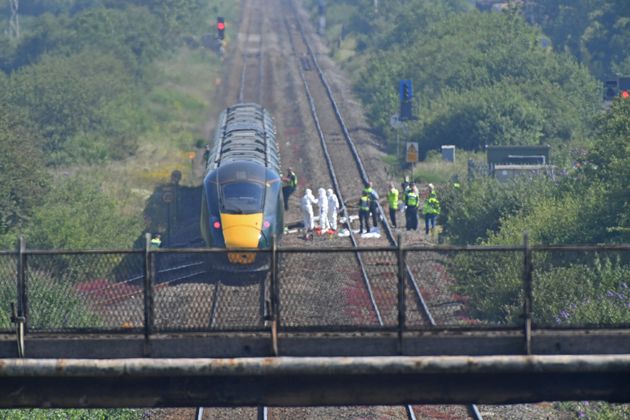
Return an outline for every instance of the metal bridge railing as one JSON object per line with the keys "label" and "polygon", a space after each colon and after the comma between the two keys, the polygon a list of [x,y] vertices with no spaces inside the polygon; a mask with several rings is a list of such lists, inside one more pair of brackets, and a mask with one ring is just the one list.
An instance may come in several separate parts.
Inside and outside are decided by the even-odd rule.
{"label": "metal bridge railing", "polygon": [[[84,250],[71,251],[27,249],[23,241],[16,251],[0,253],[0,332],[94,333],[145,334],[147,341],[153,334],[171,332],[269,331],[272,327],[281,332],[388,331],[394,332],[444,330],[523,329],[527,337],[534,328],[618,328],[630,326],[630,245],[586,246],[557,246],[463,247],[393,247],[356,249],[323,247],[303,248],[278,248],[254,253],[272,262],[269,270],[256,274],[221,274],[214,271],[210,261],[228,251],[201,249]],[[371,271],[371,291],[378,306],[381,326],[367,296],[368,292],[357,268],[348,264],[358,252]],[[407,266],[415,278],[437,325],[429,325],[423,317],[407,272]]]}

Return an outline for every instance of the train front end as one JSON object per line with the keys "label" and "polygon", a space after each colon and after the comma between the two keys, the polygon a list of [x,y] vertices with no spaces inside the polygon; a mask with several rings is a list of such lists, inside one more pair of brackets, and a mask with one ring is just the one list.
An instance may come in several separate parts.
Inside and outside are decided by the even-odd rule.
{"label": "train front end", "polygon": [[224,248],[235,252],[212,254],[211,263],[213,269],[225,271],[260,271],[269,269],[270,257],[268,253],[247,252],[258,249],[270,249],[273,234],[278,238],[282,235],[283,219],[283,211],[281,191],[281,179],[276,172],[255,162],[235,162],[223,165],[208,173],[204,181],[201,227],[202,235],[207,245],[212,248]]}

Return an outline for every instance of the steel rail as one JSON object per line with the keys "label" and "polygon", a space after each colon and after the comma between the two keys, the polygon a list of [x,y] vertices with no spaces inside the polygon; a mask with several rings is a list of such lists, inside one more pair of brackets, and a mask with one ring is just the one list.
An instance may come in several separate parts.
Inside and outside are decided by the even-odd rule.
{"label": "steel rail", "polygon": [[[238,102],[245,102],[245,89],[247,77],[246,76],[248,64],[247,62],[250,55],[248,50],[248,46],[252,27],[251,20],[251,15],[249,15],[246,36],[244,43],[245,43],[245,48],[242,53],[243,63],[240,79],[240,84],[238,98]],[[262,94],[263,68],[263,33],[262,28],[264,23],[262,18],[257,14],[259,16],[258,21],[258,29],[259,39],[258,52],[256,55],[258,58],[258,82],[256,85],[256,97],[257,103],[261,105]]]}
{"label": "steel rail", "polygon": [[245,50],[241,52],[242,59],[243,63],[241,71],[239,87],[239,91],[237,97],[237,101],[242,104],[244,94],[245,82],[247,63],[247,43],[248,43],[251,26],[251,15],[248,15],[247,29],[244,42],[245,44]]}
{"label": "steel rail", "polygon": [[[329,84],[306,35],[293,0],[288,0],[295,16],[301,36],[311,58],[317,70],[318,75],[324,86],[328,97],[331,102],[335,115],[344,135],[344,138],[350,149],[364,184],[370,181],[357,149],[350,135],[334,96],[332,89]],[[420,307],[420,312],[433,328],[437,325],[420,290],[415,278],[407,263],[405,262],[405,270],[410,283],[418,300]],[[380,203],[378,203],[379,212],[382,216],[382,222],[385,227],[386,235],[389,241],[394,247],[399,246],[391,228]]]}
{"label": "steel rail", "polygon": [[221,288],[220,287],[220,283],[221,282],[217,281],[214,289],[211,308],[209,320],[208,324],[208,328],[211,329],[214,323],[216,322],[217,316],[218,301],[219,301],[218,297],[220,293]]}
{"label": "steel rail", "polygon": [[[332,105],[337,120],[343,132],[345,140],[350,149],[364,184],[370,181],[359,154],[351,137],[336,101],[334,95],[307,37],[296,7],[293,0],[287,0],[289,3],[295,17],[301,37],[316,68],[320,79],[325,88],[328,97]],[[422,313],[432,327],[436,327],[437,325],[420,290],[413,274],[406,261],[403,261],[406,273],[416,295]],[[384,216],[384,212],[380,203],[377,203],[381,217],[388,239],[393,246],[398,246],[398,242],[394,237],[393,232],[387,220]],[[467,407],[471,415],[478,420],[483,420],[475,404],[473,404]],[[406,407],[408,417],[415,419],[413,409],[410,405]],[[329,168],[332,168],[332,162],[326,151],[326,157]],[[311,103],[311,112],[315,113],[314,105],[309,93],[309,100]],[[304,76],[303,71],[300,66],[300,73],[306,87],[306,80]],[[340,190],[334,177],[336,191],[340,194]],[[325,149],[323,136],[320,132],[320,138]],[[351,229],[349,229],[354,244],[354,237]],[[376,303],[373,299],[373,304],[378,312]],[[383,323],[379,315],[379,321],[383,326]],[[363,273],[365,271],[361,262]],[[317,124],[319,131],[320,129],[319,124]]]}
{"label": "steel rail", "polygon": [[[243,62],[240,79],[238,98],[238,102],[242,103],[245,99],[245,89],[247,77],[247,71],[249,55],[248,47],[252,24],[251,12],[247,17],[247,28],[244,51],[242,53],[242,58]],[[258,59],[258,83],[256,84],[257,94],[256,92],[257,101],[261,106],[262,94],[263,90],[262,87],[264,74],[263,55],[262,49],[264,45],[262,39],[264,21],[263,17],[259,17],[259,51],[257,55]],[[209,330],[217,321],[219,296],[221,292],[221,282],[217,281],[215,285],[208,324]],[[204,406],[196,407],[195,420],[202,420],[204,416]],[[267,419],[267,407],[258,407],[258,419]],[[197,275],[194,273],[188,277],[184,277],[179,280]]]}
{"label": "steel rail", "polygon": [[264,50],[264,19],[265,18],[261,17],[260,22],[259,32],[260,36],[259,41],[259,49],[258,58],[259,56],[258,65],[259,65],[258,72],[258,78],[259,82],[257,85],[257,103],[262,106],[263,104],[263,94],[264,72],[264,61],[265,57]]}
{"label": "steel rail", "polygon": [[[334,166],[327,147],[325,136],[322,129],[312,95],[302,67],[298,65],[299,72],[308,98],[309,104],[324,154],[330,175],[333,181],[334,187],[342,204],[342,212],[348,221],[349,217],[343,196],[335,173]],[[374,295],[364,262],[359,252],[355,254],[361,270],[363,280],[367,291],[376,317],[380,326],[383,327],[384,323]],[[416,420],[412,405],[405,405],[405,412],[409,420]],[[294,42],[291,36],[291,29],[285,17],[285,22],[289,35],[291,45],[294,51],[297,52]],[[359,246],[348,222],[350,238],[355,249]],[[295,19],[299,22],[297,14],[295,12]],[[305,41],[301,30],[303,40]]]}
{"label": "steel rail", "polygon": [[246,57],[244,53],[243,55],[243,64],[240,78],[240,82],[239,93],[237,99],[238,102],[241,103],[243,102],[244,90],[245,83],[246,65]]}
{"label": "steel rail", "polygon": [[[341,203],[341,212],[346,219],[349,220],[349,216],[345,202],[333,165],[326,142],[325,134],[323,132],[312,95],[302,67],[298,65],[300,76],[304,86],[312,117],[313,118],[320,142],[325,158],[328,170],[333,183],[333,186]],[[355,256],[360,268],[362,277],[378,322],[382,326],[383,324],[382,317],[377,305],[363,260],[359,252],[355,252]],[[286,16],[284,20],[289,36],[289,40],[292,47],[293,51],[297,53],[297,49],[291,35],[291,28]],[[354,249],[358,249],[358,243],[353,232],[349,228],[349,237]]]}

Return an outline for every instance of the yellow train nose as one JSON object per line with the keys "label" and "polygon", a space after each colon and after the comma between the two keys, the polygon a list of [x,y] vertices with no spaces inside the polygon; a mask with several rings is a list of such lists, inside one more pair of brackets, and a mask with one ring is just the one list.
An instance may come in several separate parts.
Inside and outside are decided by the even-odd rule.
{"label": "yellow train nose", "polygon": [[227,249],[237,248],[242,249],[254,249],[258,248],[261,232],[263,220],[263,214],[261,213],[243,215],[239,214],[221,214],[221,221],[224,239]]}

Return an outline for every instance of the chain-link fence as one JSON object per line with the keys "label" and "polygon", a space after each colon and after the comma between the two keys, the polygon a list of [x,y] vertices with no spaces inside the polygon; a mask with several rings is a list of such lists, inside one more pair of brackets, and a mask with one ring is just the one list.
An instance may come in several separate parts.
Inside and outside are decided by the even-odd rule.
{"label": "chain-link fence", "polygon": [[17,261],[16,256],[9,253],[0,253],[0,301],[3,305],[0,309],[0,332],[7,332],[12,329],[11,320],[11,303],[15,307],[17,296]]}
{"label": "chain-link fence", "polygon": [[[274,255],[271,251],[175,250],[58,252],[28,251],[0,254],[0,286],[2,301],[0,332],[12,332],[11,303],[15,304],[18,318],[24,317],[28,332],[137,332],[151,333],[198,331],[267,331],[273,323],[282,331],[344,331],[466,329],[519,329],[530,323],[534,328],[614,328],[630,326],[630,247],[536,247],[462,248],[446,247],[333,249],[278,249]],[[251,272],[249,263],[257,263],[257,272]]]}
{"label": "chain-link fence", "polygon": [[26,256],[25,283],[27,309],[26,313],[28,329],[32,331],[73,331],[78,330],[101,331],[142,329],[144,317],[144,291],[142,279],[143,254],[99,253],[47,254],[38,253]]}
{"label": "chain-link fence", "polygon": [[533,258],[533,320],[535,326],[546,328],[605,328],[630,326],[630,250],[600,249],[546,249],[535,252]]}
{"label": "chain-link fence", "polygon": [[346,250],[324,251],[305,250],[288,253],[281,252],[278,276],[280,293],[280,316],[281,326],[287,328],[306,328],[337,330],[347,329],[393,327],[397,325],[397,266],[396,253],[392,251],[360,251]]}
{"label": "chain-link fence", "polygon": [[[430,327],[449,328],[484,328],[515,327],[523,324],[523,250],[517,250],[437,250],[409,251],[405,257],[411,275],[406,285],[407,326],[414,329],[425,329]],[[425,306],[420,305],[422,295]]]}

